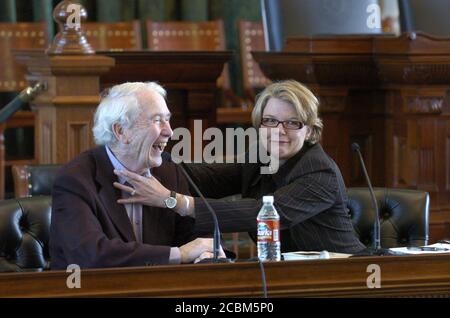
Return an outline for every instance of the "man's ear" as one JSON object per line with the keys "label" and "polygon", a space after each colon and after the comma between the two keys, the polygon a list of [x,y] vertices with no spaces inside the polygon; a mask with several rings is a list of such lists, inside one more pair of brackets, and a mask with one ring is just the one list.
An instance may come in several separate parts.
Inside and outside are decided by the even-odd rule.
{"label": "man's ear", "polygon": [[128,144],[129,142],[128,138],[125,133],[125,131],[122,126],[118,123],[114,123],[112,126],[112,130],[115,136],[118,141],[124,144]]}

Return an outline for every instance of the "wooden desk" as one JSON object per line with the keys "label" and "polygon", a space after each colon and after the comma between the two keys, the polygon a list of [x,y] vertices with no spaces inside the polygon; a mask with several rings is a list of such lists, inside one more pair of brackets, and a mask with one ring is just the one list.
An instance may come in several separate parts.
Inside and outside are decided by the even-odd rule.
{"label": "wooden desk", "polygon": [[[136,297],[140,296],[161,297],[262,297],[261,275],[258,263],[243,262],[231,264],[206,264],[171,266],[140,267],[113,269],[85,270],[81,271],[81,289],[67,289],[66,280],[69,274],[64,271],[52,271],[41,273],[10,273],[0,274],[0,297],[69,297],[73,296],[84,297],[90,296],[105,297]],[[391,297],[406,296],[450,296],[450,254],[428,256],[380,257],[365,257],[346,259],[307,261],[292,261],[265,263],[265,270],[269,297],[376,297],[387,296]],[[369,264],[378,264],[381,269],[381,289],[367,289],[366,281],[370,274],[366,271]]]}

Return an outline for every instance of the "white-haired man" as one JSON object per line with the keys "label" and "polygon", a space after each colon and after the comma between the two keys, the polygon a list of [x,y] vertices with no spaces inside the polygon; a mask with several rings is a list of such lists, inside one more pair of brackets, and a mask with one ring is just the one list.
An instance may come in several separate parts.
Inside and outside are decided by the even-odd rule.
{"label": "white-haired man", "polygon": [[[191,217],[182,217],[171,210],[174,201],[166,188],[174,189],[178,193],[188,194],[188,187],[175,164],[163,161],[161,155],[172,133],[169,121],[171,116],[165,101],[166,91],[157,83],[126,83],[112,87],[102,99],[95,113],[93,133],[97,147],[81,154],[62,168],[55,182],[52,193],[53,199],[50,239],[51,269],[65,269],[70,264],[76,264],[83,268],[135,266],[188,263],[206,257],[210,257],[213,247],[212,238],[196,238],[193,231],[194,221]],[[130,170],[146,178],[155,178],[166,186],[159,189],[167,199],[160,207],[152,207],[136,203],[122,205],[116,201],[129,195],[129,191],[121,191],[113,187],[113,183],[129,186],[126,179],[113,173],[123,169]]]}

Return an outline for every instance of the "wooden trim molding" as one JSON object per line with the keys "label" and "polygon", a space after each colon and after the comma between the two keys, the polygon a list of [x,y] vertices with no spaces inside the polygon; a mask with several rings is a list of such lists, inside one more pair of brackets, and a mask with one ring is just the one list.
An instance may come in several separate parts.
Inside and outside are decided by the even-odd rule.
{"label": "wooden trim molding", "polygon": [[[70,274],[63,271],[52,271],[37,273],[12,273],[0,274],[0,297],[142,297],[262,297],[261,273],[258,262],[243,262],[227,264],[204,264],[85,270],[81,270],[81,289],[68,289],[65,282]],[[450,254],[440,255],[387,257],[364,257],[344,259],[272,262],[264,263],[269,297],[406,297],[450,297]],[[367,269],[370,264],[378,264],[381,270],[381,288],[367,288],[367,280],[370,274]]]}

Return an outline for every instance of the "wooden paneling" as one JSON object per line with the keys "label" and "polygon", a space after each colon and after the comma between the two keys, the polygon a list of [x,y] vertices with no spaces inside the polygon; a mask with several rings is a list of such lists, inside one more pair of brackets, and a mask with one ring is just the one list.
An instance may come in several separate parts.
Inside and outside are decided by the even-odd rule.
{"label": "wooden paneling", "polygon": [[84,151],[88,150],[94,146],[90,138],[89,139],[90,132],[92,129],[92,125],[87,121],[74,121],[70,120],[66,122],[67,133],[66,131],[67,141],[67,149],[68,153],[66,157],[73,158]]}
{"label": "wooden paneling", "polygon": [[232,123],[237,124],[241,124],[250,125],[251,123],[251,115],[253,108],[247,109],[230,108],[220,107],[221,108],[217,108],[217,124],[228,124]]}
{"label": "wooden paneling", "polygon": [[[203,119],[203,130],[216,123],[216,114],[217,88],[215,84],[226,62],[231,56],[231,52],[207,52],[203,51],[179,52],[154,52],[146,51],[124,52],[99,52],[99,55],[89,56],[45,56],[42,51],[17,51],[18,60],[29,67],[29,79],[47,80],[50,88],[35,99],[32,106],[36,113],[35,141],[38,163],[65,163],[79,153],[94,146],[92,134],[92,115],[100,100],[98,93],[101,89],[127,81],[159,81],[169,92],[169,106],[174,112],[174,127],[189,127],[194,119]],[[115,61],[116,66],[109,71]],[[104,74],[99,81],[100,74]]]}
{"label": "wooden paneling", "polygon": [[177,51],[167,52],[145,51],[137,51],[135,52],[99,52],[116,60],[116,65],[112,70],[101,77],[101,84],[102,88],[108,87],[123,82],[125,77],[128,81],[159,81],[168,91],[169,107],[174,113],[174,123],[173,128],[182,127],[190,127],[190,122],[195,119],[203,119],[203,129],[216,125],[216,107],[218,99],[218,90],[215,84],[223,69],[224,65],[231,57],[231,52],[225,51]]}
{"label": "wooden paneling", "polygon": [[449,165],[450,160],[449,141],[450,110],[449,106],[450,76],[450,39],[437,38],[416,32],[398,37],[386,36],[347,36],[289,39],[284,52],[271,53],[265,52],[253,52],[254,56],[265,74],[273,80],[293,78],[312,88],[321,100],[321,115],[324,121],[323,144],[325,149],[337,162],[348,186],[365,185],[358,162],[350,150],[351,143],[356,141],[360,144],[373,185],[424,190],[430,192],[431,202],[430,230],[432,241],[450,236],[448,224],[450,211]]}
{"label": "wooden paneling", "polygon": [[32,81],[47,81],[48,89],[40,94],[37,98],[32,101],[31,106],[36,115],[35,136],[35,148],[37,161],[41,164],[54,163],[65,163],[82,151],[86,150],[94,145],[91,131],[92,125],[91,121],[93,113],[100,100],[99,94],[100,86],[99,75],[106,72],[114,65],[114,60],[105,56],[85,55],[49,56],[38,50],[16,51],[17,60],[28,67],[27,80]]}

